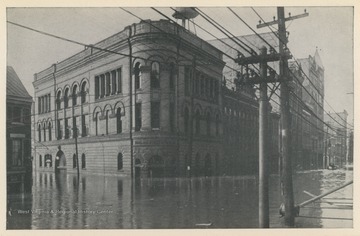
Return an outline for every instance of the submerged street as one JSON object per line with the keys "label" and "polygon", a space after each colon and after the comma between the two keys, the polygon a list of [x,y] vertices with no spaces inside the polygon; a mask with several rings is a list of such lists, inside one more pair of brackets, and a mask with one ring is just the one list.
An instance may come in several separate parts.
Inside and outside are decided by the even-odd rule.
{"label": "submerged street", "polygon": [[[80,175],[80,183],[78,184],[77,175],[67,174],[58,174],[50,173],[34,173],[32,193],[24,196],[14,195],[8,196],[7,229],[28,229],[151,229],[212,228],[258,228],[258,180],[256,176],[193,178],[139,179],[132,184],[131,179],[112,176]],[[327,196],[323,199],[300,209],[300,216],[296,218],[296,228],[351,228],[353,223],[352,197],[353,199],[352,184]],[[320,170],[316,171],[301,172],[294,175],[294,190],[295,204],[299,204],[311,198],[309,194],[318,195],[340,186],[353,178],[353,172],[342,170]],[[284,227],[282,220],[279,216],[279,207],[281,203],[281,197],[278,176],[274,175],[270,177],[270,228]]]}

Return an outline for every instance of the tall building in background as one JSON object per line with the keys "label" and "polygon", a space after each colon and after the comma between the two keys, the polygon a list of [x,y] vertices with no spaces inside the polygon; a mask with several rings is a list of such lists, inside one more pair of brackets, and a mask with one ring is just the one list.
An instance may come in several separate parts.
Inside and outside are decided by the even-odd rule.
{"label": "tall building in background", "polygon": [[[317,169],[323,167],[323,128],[324,112],[323,108],[324,86],[324,69],[317,49],[314,55],[303,59],[297,59],[297,63],[294,61],[289,61],[290,92],[291,146],[291,152],[293,168],[298,170],[307,169]],[[232,58],[236,58],[240,53],[246,56],[250,55],[247,50],[258,52],[262,46],[269,47],[261,38],[265,40],[278,52],[278,46],[277,37],[271,32],[257,35],[251,35],[237,36],[234,40],[239,40],[250,47],[246,50],[230,38],[225,38],[207,41],[224,52],[231,57],[223,56],[226,63],[224,70],[224,76],[227,81],[226,86],[228,89],[241,92],[242,96],[246,96],[255,99],[256,92],[254,87],[237,87],[237,81],[239,76],[238,73],[247,70],[242,66],[237,65]],[[270,98],[272,112],[279,116],[280,110],[280,102],[279,100],[280,92],[278,88]],[[279,72],[279,62],[272,62],[267,65],[277,72]],[[279,150],[274,148],[274,144],[279,142],[273,142],[271,156],[277,156],[276,160],[278,160]],[[278,132],[270,131],[272,139],[279,137]],[[277,162],[274,158],[271,165],[272,169],[276,170]],[[255,64],[248,66],[256,72],[259,66]],[[275,127],[279,127],[278,123]]]}
{"label": "tall building in background", "polygon": [[339,167],[343,167],[346,163],[348,147],[347,146],[347,139],[349,134],[347,131],[348,127],[347,126],[347,120],[348,114],[346,110],[342,111],[344,112],[331,113],[325,114],[325,122],[329,125],[324,128],[328,134],[325,135],[327,142],[327,165],[333,164]]}
{"label": "tall building in background", "polygon": [[306,58],[297,59],[297,63],[290,63],[290,68],[292,66],[303,72],[301,75],[303,77],[301,89],[303,90],[298,92],[298,94],[302,93],[302,102],[300,103],[302,111],[302,125],[303,133],[302,142],[301,155],[297,165],[304,169],[314,169],[325,168],[324,163],[324,84],[324,68],[317,48],[313,56],[310,55]]}
{"label": "tall building in background", "polygon": [[7,193],[23,193],[31,190],[31,180],[32,176],[31,163],[32,158],[31,155],[31,116],[32,98],[28,93],[15,71],[11,66],[7,66],[6,83],[6,146],[7,154],[6,152],[7,189]]}

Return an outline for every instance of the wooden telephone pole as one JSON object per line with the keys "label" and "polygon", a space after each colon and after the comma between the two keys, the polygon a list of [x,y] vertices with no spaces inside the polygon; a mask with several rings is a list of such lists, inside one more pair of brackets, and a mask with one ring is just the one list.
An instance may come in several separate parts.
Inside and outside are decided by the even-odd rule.
{"label": "wooden telephone pole", "polygon": [[268,183],[269,175],[269,171],[267,151],[269,147],[268,144],[268,105],[269,101],[267,93],[267,83],[279,82],[283,80],[282,78],[276,78],[273,70],[268,72],[267,62],[277,61],[281,58],[290,58],[291,56],[285,52],[282,54],[273,52],[268,55],[266,47],[262,47],[261,50],[260,55],[253,55],[249,57],[241,57],[235,60],[236,63],[247,66],[254,63],[260,63],[260,76],[250,76],[248,72],[239,78],[239,83],[245,85],[250,85],[259,84],[260,89],[259,108],[259,204],[259,228],[269,228],[269,187]]}
{"label": "wooden telephone pole", "polygon": [[[285,80],[281,83],[280,90],[280,98],[281,120],[281,142],[282,144],[281,149],[282,167],[281,176],[283,199],[284,204],[285,208],[285,226],[289,227],[293,227],[295,224],[295,214],[293,190],[292,175],[292,171],[290,151],[290,117],[289,94],[289,90],[288,83],[289,79],[288,70],[288,57],[280,57],[280,78],[283,78]],[[286,52],[288,52],[287,45],[288,40],[287,39],[285,22],[287,21],[296,19],[308,16],[306,12],[303,14],[295,16],[290,16],[287,18],[284,17],[284,7],[278,7],[277,10],[278,19],[268,23],[263,23],[258,25],[257,28],[261,28],[275,24],[278,24],[279,50],[279,54],[282,55]]]}

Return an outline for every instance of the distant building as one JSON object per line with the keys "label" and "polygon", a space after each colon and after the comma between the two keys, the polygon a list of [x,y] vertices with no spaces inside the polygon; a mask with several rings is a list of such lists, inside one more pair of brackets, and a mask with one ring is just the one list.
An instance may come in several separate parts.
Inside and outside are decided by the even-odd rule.
{"label": "distant building", "polygon": [[325,122],[329,125],[324,127],[328,134],[324,134],[327,141],[327,165],[333,164],[337,166],[342,167],[346,164],[346,157],[348,149],[347,146],[347,138],[349,134],[347,131],[348,127],[347,126],[347,120],[348,114],[346,110],[342,111],[344,112],[330,113],[325,115]]}
{"label": "distant building", "polygon": [[15,71],[11,66],[7,66],[6,101],[6,147],[7,153],[6,157],[7,169],[7,193],[22,193],[31,188],[31,177],[32,179],[31,164],[31,116],[32,98],[28,93]]}
{"label": "distant building", "polygon": [[[291,92],[290,94],[291,144],[291,148],[292,164],[294,169],[315,169],[323,167],[323,108],[324,86],[324,69],[318,51],[313,55],[303,59],[298,59],[299,66],[293,61],[289,61],[289,76],[293,77],[289,83]],[[224,75],[230,83],[225,84],[230,90],[239,91],[243,94],[251,97],[255,96],[254,88],[250,87],[237,88],[238,71],[245,71],[244,67],[237,64],[231,58],[223,56],[227,66],[224,69]],[[227,37],[220,40],[209,40],[210,43],[234,58],[238,56],[240,51],[245,57],[251,54]],[[258,52],[262,46],[269,46],[257,35],[247,35],[236,37],[250,47],[253,51]],[[280,103],[279,99],[280,91],[276,90],[270,101],[272,109],[272,113],[280,114]],[[259,35],[274,47],[273,48],[278,51],[278,46],[277,37],[270,33],[263,33]],[[279,139],[278,133],[273,130],[271,132],[272,152],[271,156],[275,156],[279,157],[279,148],[275,149],[275,144],[278,144],[278,139],[275,143],[274,138]],[[267,65],[279,73],[279,62],[272,62]],[[272,160],[272,170],[277,168],[277,161]],[[249,65],[256,71],[258,65]],[[278,123],[275,127],[279,127]],[[309,91],[311,95],[306,92]]]}
{"label": "distant building", "polygon": [[[259,105],[257,99],[257,92],[254,86],[248,85],[245,86],[238,83],[239,73],[245,72],[246,68],[235,63],[233,59],[238,57],[240,52],[246,56],[251,55],[229,38],[223,38],[219,40],[210,40],[208,42],[227,54],[232,57],[224,56],[223,59],[226,64],[223,71],[224,81],[222,88],[223,92],[223,105],[224,152],[227,157],[227,162],[231,173],[235,174],[239,173],[256,173],[258,169],[259,139],[258,121],[259,113]],[[268,126],[269,130],[268,134],[269,142],[268,154],[270,171],[274,173],[278,172],[279,160],[279,102],[276,96],[272,95],[272,99],[277,103],[270,101]],[[265,43],[256,35],[247,35],[237,37],[249,46],[252,51],[257,52]],[[265,39],[273,42],[274,37],[270,33],[260,34]],[[278,64],[272,63],[275,71],[278,67]],[[250,68],[255,69],[258,65],[251,65]]]}
{"label": "distant building", "polygon": [[307,169],[315,169],[324,168],[324,121],[324,67],[317,49],[312,57],[310,54],[308,58],[297,59],[298,64],[294,62],[290,63],[290,67],[295,67],[295,70],[300,70],[298,63],[305,74],[301,73],[297,77],[298,79],[303,81],[301,89],[303,89],[296,94],[302,94],[302,100],[299,104],[302,110],[302,116],[296,118],[296,115],[293,120],[300,119],[300,126],[302,126],[302,137],[301,142],[295,141],[297,145],[301,143],[301,147],[299,150],[296,163],[300,168]]}

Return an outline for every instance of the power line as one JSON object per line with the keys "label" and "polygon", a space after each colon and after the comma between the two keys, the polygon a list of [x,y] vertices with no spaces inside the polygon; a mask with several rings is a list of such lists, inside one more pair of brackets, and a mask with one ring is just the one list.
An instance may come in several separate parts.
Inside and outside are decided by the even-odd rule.
{"label": "power line", "polygon": [[[297,64],[300,70],[305,76],[313,87],[314,87],[317,92],[324,100],[335,113],[341,119],[346,122],[348,125],[353,127],[351,124],[347,123],[348,122],[342,118],[331,106],[320,92],[314,84],[313,82],[307,75],[303,70],[301,66],[295,58],[293,55],[295,63]],[[251,7],[252,9],[260,19],[264,22],[265,22],[263,18],[260,15],[253,7]],[[277,38],[284,43],[276,33],[271,29],[269,25],[268,26],[268,27]],[[327,113],[329,117],[330,117],[336,122],[340,125],[342,125],[336,121],[332,116],[323,109],[325,113]],[[291,52],[289,48],[288,47],[289,52]],[[316,103],[318,102],[314,99],[314,100]],[[310,96],[310,93],[309,94]]]}

